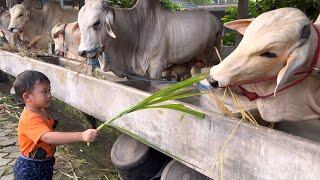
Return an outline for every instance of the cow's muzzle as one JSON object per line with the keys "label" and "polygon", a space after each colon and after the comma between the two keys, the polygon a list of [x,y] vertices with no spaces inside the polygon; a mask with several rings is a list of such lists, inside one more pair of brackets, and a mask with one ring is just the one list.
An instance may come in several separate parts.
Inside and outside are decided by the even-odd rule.
{"label": "cow's muzzle", "polygon": [[78,51],[78,55],[84,57],[86,57],[87,51]]}
{"label": "cow's muzzle", "polygon": [[79,50],[78,53],[79,56],[90,58],[94,58],[96,55],[98,51],[98,48],[94,48],[90,50]]}
{"label": "cow's muzzle", "polygon": [[207,80],[212,87],[214,88],[218,88],[219,86],[219,82],[211,78],[208,78]]}
{"label": "cow's muzzle", "polygon": [[59,49],[60,50],[55,50],[55,55],[60,56],[64,56],[64,51],[63,51]]}

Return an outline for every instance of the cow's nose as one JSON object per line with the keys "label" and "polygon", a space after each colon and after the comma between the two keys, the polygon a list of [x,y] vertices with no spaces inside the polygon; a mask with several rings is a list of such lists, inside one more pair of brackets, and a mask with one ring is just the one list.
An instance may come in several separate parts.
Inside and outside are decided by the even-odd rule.
{"label": "cow's nose", "polygon": [[218,81],[215,80],[211,78],[209,78],[207,79],[210,85],[214,88],[220,87],[219,86],[219,85]]}
{"label": "cow's nose", "polygon": [[13,28],[8,27],[8,30],[11,32],[13,32]]}
{"label": "cow's nose", "polygon": [[84,57],[87,55],[87,51],[78,51],[78,55]]}
{"label": "cow's nose", "polygon": [[55,55],[60,56],[64,56],[64,52],[59,50],[55,50]]}

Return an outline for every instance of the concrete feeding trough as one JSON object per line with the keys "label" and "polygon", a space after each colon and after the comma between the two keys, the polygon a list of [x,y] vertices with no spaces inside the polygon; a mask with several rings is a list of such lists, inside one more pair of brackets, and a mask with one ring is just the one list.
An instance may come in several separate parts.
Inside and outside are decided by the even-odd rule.
{"label": "concrete feeding trough", "polygon": [[[206,113],[205,119],[200,119],[171,110],[161,109],[138,111],[123,117],[113,122],[111,126],[127,134],[145,144],[171,157],[192,169],[208,177],[217,179],[222,176],[226,179],[263,179],[267,178],[272,179],[318,179],[320,175],[320,143],[261,126],[256,126],[246,123],[241,123],[226,145],[226,143],[239,121],[224,116],[217,110],[212,109],[209,111],[198,106],[186,104],[186,106]],[[0,70],[15,77],[26,69],[35,70],[45,73],[51,81],[53,96],[70,105],[102,121],[106,121],[123,110],[149,96],[149,93],[124,85],[90,76],[59,66],[20,56],[12,53],[0,51]],[[223,147],[223,163],[218,161]],[[221,164],[223,168],[223,176],[221,172]]]}

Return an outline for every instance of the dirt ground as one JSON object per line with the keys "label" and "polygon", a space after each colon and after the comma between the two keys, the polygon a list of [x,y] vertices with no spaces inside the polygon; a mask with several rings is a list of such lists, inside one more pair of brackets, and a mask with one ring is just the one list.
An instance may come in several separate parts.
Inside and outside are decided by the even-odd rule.
{"label": "dirt ground", "polygon": [[[106,179],[113,180],[117,179],[117,173],[112,165],[110,161],[110,152],[112,145],[112,141],[100,136],[98,142],[87,147],[85,143],[77,143],[70,145],[62,145],[58,147],[55,155],[56,161],[54,168],[54,179]],[[18,119],[22,110],[14,101],[13,97],[9,95],[10,87],[9,85],[0,82],[0,180],[13,179],[13,175],[12,168],[16,160],[19,156],[17,137],[17,133]],[[48,110],[52,117],[60,120],[57,129],[59,131],[79,131],[84,129],[80,122],[67,116],[62,110],[52,108]]]}

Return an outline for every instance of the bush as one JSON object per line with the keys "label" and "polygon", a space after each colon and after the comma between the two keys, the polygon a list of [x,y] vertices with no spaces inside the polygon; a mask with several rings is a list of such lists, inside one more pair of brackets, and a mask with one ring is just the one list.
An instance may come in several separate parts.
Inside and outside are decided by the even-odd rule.
{"label": "bush", "polygon": [[[311,20],[315,20],[318,16],[320,12],[320,0],[257,0],[254,2],[253,0],[249,0],[248,8],[249,14],[249,18],[257,17],[258,15],[271,10],[284,7],[294,7],[299,9],[303,11]],[[222,23],[224,23],[238,19],[237,18],[237,7],[230,7],[226,9],[226,15],[222,18],[221,19]],[[222,38],[222,44],[225,45],[234,45],[235,43],[235,33],[230,31],[226,31],[228,32]]]}
{"label": "bush", "polygon": [[183,8],[182,4],[178,4],[174,3],[170,0],[161,0],[161,3],[164,8],[167,9],[175,11],[179,11],[183,10]]}
{"label": "bush", "polygon": [[136,1],[137,0],[109,0],[107,1],[109,5],[122,8],[129,8],[134,6]]}
{"label": "bush", "polygon": [[[122,8],[129,8],[134,6],[137,0],[108,0],[109,5]],[[161,0],[161,2],[162,6],[166,9],[172,10],[179,11],[183,9],[183,6],[180,4],[173,3],[171,0]]]}
{"label": "bush", "polygon": [[213,3],[213,0],[188,0],[187,2],[197,5],[208,5]]}

